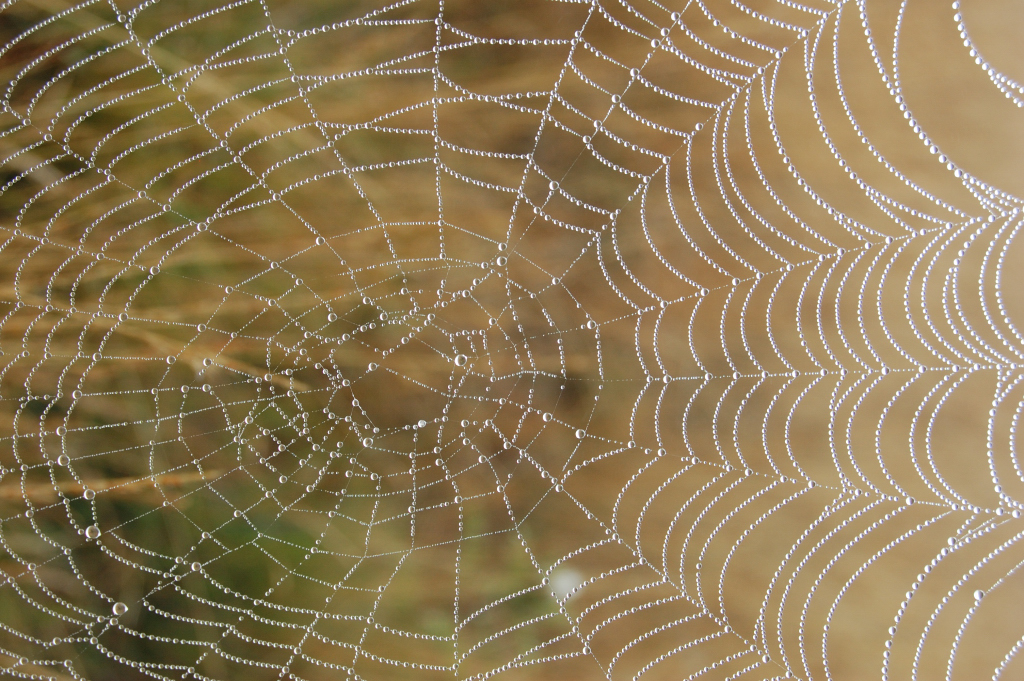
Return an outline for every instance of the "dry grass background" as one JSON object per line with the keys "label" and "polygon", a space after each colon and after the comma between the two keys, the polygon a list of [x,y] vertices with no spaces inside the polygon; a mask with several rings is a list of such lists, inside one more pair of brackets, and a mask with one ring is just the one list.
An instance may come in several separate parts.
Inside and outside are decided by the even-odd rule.
{"label": "dry grass background", "polygon": [[[135,16],[131,37],[106,3],[93,3],[43,25],[71,5],[59,0],[21,0],[0,12],[1,43],[41,25],[0,58],[9,103],[33,124],[3,112],[4,193],[0,197],[3,402],[0,496],[6,585],[0,591],[4,668],[22,656],[37,661],[9,673],[121,679],[143,674],[122,660],[197,667],[206,678],[280,677],[237,658],[284,666],[298,678],[338,678],[311,658],[348,668],[354,653],[332,641],[357,641],[372,654],[441,667],[453,664],[453,605],[462,618],[513,592],[531,590],[470,619],[457,634],[461,653],[507,627],[542,618],[483,645],[459,665],[458,677],[484,673],[568,630],[529,557],[543,568],[614,531],[621,540],[569,559],[554,574],[596,581],[564,604],[587,628],[611,617],[589,645],[602,665],[635,637],[682,617],[694,620],[644,639],[616,660],[613,678],[633,678],[649,661],[687,641],[713,636],[651,669],[645,678],[681,679],[718,660],[701,678],[777,678],[782,648],[798,676],[820,678],[824,624],[832,679],[878,679],[887,628],[922,566],[965,527],[994,527],[935,569],[902,617],[889,678],[909,678],[919,633],[946,590],[987,553],[1020,532],[1020,523],[998,515],[986,454],[1007,466],[1010,416],[987,432],[992,392],[1007,384],[1009,350],[984,321],[978,296],[994,286],[979,246],[962,259],[963,312],[982,338],[962,340],[938,318],[963,225],[990,209],[927,153],[878,79],[853,4],[829,11],[814,72],[822,121],[860,180],[916,211],[891,219],[839,167],[817,131],[807,94],[803,43],[788,29],[758,21],[735,4],[710,6],[730,29],[786,52],[774,82],[773,119],[792,164],[827,202],[877,232],[857,240],[798,186],[776,149],[759,83],[720,114],[631,86],[622,102],[645,119],[683,131],[704,122],[691,144],[628,117],[606,94],[569,73],[559,88],[565,101],[638,150],[595,135],[594,150],[653,180],[648,194],[595,160],[578,137],[529,112],[461,96],[459,87],[537,109],[564,65],[568,46],[478,45],[440,53],[441,70],[451,82],[435,85],[430,53],[400,63],[411,71],[320,82],[314,77],[372,69],[435,45],[435,24],[363,25],[309,36],[288,51],[289,71],[276,56],[200,73],[191,67],[268,23],[295,32],[365,14],[372,3],[251,2],[163,37],[143,54],[136,43],[219,4],[184,0],[151,4]],[[1021,114],[966,59],[945,3],[909,4],[899,38],[904,97],[930,136],[960,167],[1012,196],[1023,194]],[[494,38],[569,39],[591,9],[582,3],[469,1],[444,3],[447,26]],[[595,12],[585,40],[667,90],[718,103],[732,90],[664,51],[643,65],[651,45]],[[1015,573],[976,613],[957,654],[956,678],[986,678],[1019,635],[1020,577]],[[917,678],[943,678],[950,646],[976,587],[1021,560],[1017,546],[991,559],[957,592],[926,638]],[[995,0],[963,9],[991,63],[1019,81],[1021,9]],[[845,486],[838,518],[864,510],[833,536],[835,520],[811,530],[804,544],[826,543],[794,578],[788,606],[764,595],[786,551]],[[938,210],[876,162],[849,124],[829,78],[837,15],[842,83],[857,122],[888,161],[956,210]],[[898,500],[940,501],[916,471],[925,430],[915,420],[920,403],[939,414],[929,443],[937,471],[980,512]],[[806,248],[754,227],[771,248],[758,247],[722,198],[726,156],[735,186],[756,210]],[[954,348],[932,353],[901,319],[908,277]],[[725,36],[694,4],[683,15],[694,34],[756,65],[775,63],[766,52]],[[574,656],[505,673],[507,678],[602,678],[592,658]],[[579,71],[610,92],[623,92],[630,75],[590,54],[579,55]],[[366,679],[453,676],[381,664],[363,655],[352,673]],[[867,3],[881,48],[890,50],[898,2]],[[926,526],[870,566],[830,614],[828,609],[853,572],[886,544],[921,523]],[[746,649],[764,607],[772,663],[751,668]],[[750,5],[780,20],[811,28],[819,16],[778,2]],[[234,151],[219,149],[173,96],[147,57]],[[1007,314],[1019,320],[1019,269],[1009,265],[1000,280]],[[764,189],[747,150],[748,134],[761,170],[781,201],[814,230],[804,233]],[[599,228],[604,219],[566,196],[621,214],[596,238],[557,223]],[[380,428],[369,449],[326,411]],[[644,306],[673,300],[657,330],[612,288]],[[590,120],[557,103],[551,115],[577,133],[592,134]],[[805,281],[811,294],[838,300],[821,322],[799,298]],[[522,190],[541,217],[508,194],[461,181],[454,173]],[[648,36],[654,32],[621,4],[607,4],[609,17]],[[439,9],[430,3],[399,6],[387,18],[432,19]],[[275,36],[263,33],[235,50],[240,56],[276,52]],[[449,399],[457,352],[473,358],[458,399]],[[729,551],[757,518],[799,490],[800,496]],[[909,273],[918,253],[940,252],[931,278]],[[454,172],[439,174],[434,164],[376,165],[436,155]],[[242,430],[228,430],[269,400],[279,405]],[[115,626],[104,594],[132,605]],[[318,622],[319,638],[302,636],[318,611],[343,618]],[[964,379],[940,408],[928,393]],[[579,644],[570,639],[545,648],[543,655],[571,654]],[[372,130],[359,125],[401,107],[412,107]],[[665,26],[669,11],[645,2],[639,9]],[[631,442],[625,451],[576,471],[575,465]],[[239,155],[268,188],[256,188],[232,157]],[[664,373],[681,379],[651,390],[646,375]],[[22,69],[55,45],[87,32],[86,37]],[[528,453],[503,449],[489,422]],[[1023,481],[1003,473],[1006,492],[1018,499]],[[733,637],[701,610],[727,613]],[[712,66],[755,72],[703,51]],[[79,536],[94,521],[105,531],[97,543]],[[843,550],[844,543],[883,519],[882,528]],[[70,72],[64,69],[113,45],[119,47]],[[644,149],[674,156],[666,172]],[[874,258],[891,260],[884,289]],[[810,353],[824,359],[829,375],[820,381]],[[126,76],[83,98],[90,87],[123,72]],[[825,252],[851,285],[815,258]],[[241,619],[216,609],[217,602],[246,610]],[[522,155],[535,149],[535,167],[524,176]],[[858,307],[877,292],[883,312]],[[561,182],[554,198],[538,169]],[[806,639],[808,668],[793,654]],[[974,363],[1003,370],[951,371]],[[152,107],[153,115],[108,134]],[[344,387],[321,366],[354,380]],[[710,292],[694,314],[698,286]],[[928,234],[905,240],[907,224]],[[694,244],[723,266],[710,267]]]}

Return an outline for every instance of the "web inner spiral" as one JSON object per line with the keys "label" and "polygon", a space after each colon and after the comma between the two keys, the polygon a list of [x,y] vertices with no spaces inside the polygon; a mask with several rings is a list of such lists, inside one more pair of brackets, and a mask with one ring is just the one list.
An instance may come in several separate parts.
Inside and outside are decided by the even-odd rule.
{"label": "web inner spiral", "polygon": [[29,679],[997,679],[1024,675],[1023,471],[1015,440],[1024,408],[1021,160],[1023,92],[1019,40],[998,32],[1021,16],[977,2],[659,0],[428,0],[319,2],[271,0],[10,0],[0,6],[0,677]]}

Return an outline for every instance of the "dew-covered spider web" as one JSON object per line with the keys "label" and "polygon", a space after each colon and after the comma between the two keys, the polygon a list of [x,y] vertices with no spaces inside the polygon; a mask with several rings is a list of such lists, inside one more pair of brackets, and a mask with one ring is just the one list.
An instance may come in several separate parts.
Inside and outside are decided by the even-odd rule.
{"label": "dew-covered spider web", "polygon": [[1024,474],[1017,438],[1024,409],[1024,228],[1022,10],[1009,1],[839,0],[398,0],[9,0],[0,4],[0,671],[2,679],[1007,679],[1024,677]]}

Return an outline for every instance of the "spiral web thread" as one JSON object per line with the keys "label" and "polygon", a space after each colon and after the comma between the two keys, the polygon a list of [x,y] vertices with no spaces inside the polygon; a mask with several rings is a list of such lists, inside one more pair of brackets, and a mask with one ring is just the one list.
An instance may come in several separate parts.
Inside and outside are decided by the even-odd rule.
{"label": "spiral web thread", "polygon": [[908,89],[902,45],[933,41],[977,83],[980,107],[1016,112],[1024,90],[972,41],[958,4],[739,2],[334,3],[17,0],[3,4],[0,357],[4,421],[0,454],[0,671],[9,678],[619,678],[639,679],[1009,678],[1021,672],[1022,472],[1015,439],[1022,408],[1019,253],[1022,202],[940,149],[941,116]]}

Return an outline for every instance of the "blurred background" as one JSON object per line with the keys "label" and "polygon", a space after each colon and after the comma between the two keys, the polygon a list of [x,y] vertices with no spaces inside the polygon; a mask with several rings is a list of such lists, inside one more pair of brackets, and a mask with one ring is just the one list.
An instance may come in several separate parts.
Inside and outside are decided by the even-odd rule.
{"label": "blurred background", "polygon": [[693,3],[252,1],[87,2],[19,0],[0,5],[0,529],[0,671],[14,678],[529,679],[1017,678],[1023,674],[1021,518],[1024,478],[1015,444],[1022,395],[1020,251],[1024,7],[1010,2]]}

